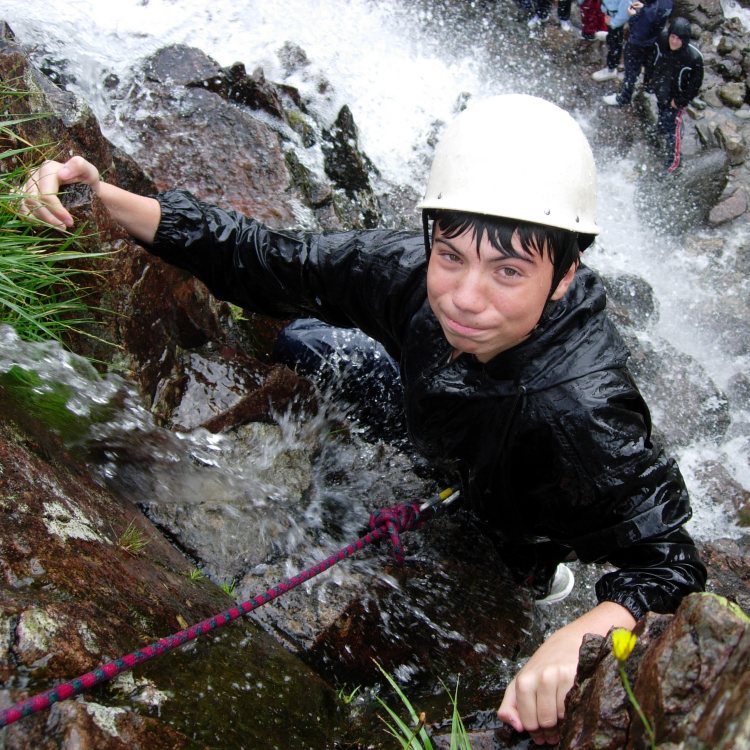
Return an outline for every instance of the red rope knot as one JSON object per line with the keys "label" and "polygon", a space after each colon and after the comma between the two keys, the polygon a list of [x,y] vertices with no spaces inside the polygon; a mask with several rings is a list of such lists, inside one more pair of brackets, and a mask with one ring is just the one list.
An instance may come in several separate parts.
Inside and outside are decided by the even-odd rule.
{"label": "red rope knot", "polygon": [[388,532],[393,548],[393,555],[396,561],[400,566],[404,561],[403,546],[398,533],[420,528],[423,524],[425,519],[420,518],[420,506],[418,502],[410,503],[402,503],[395,506],[377,510],[369,517],[369,528],[374,529],[384,526]]}

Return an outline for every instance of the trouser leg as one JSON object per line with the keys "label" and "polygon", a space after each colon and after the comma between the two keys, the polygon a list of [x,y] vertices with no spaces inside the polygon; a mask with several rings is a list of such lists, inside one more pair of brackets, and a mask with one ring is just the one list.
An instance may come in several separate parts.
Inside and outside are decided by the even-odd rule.
{"label": "trouser leg", "polygon": [[545,19],[549,16],[551,4],[551,0],[535,0],[536,15],[541,19]]}
{"label": "trouser leg", "polygon": [[595,33],[604,29],[604,18],[599,0],[584,0],[580,7],[582,26],[582,34],[592,37]]}
{"label": "trouser leg", "polygon": [[396,436],[405,434],[403,395],[398,366],[381,345],[357,329],[346,329],[334,327],[315,319],[301,319],[287,326],[278,336],[273,353],[275,360],[310,378],[322,388],[331,392],[336,400],[340,400],[350,407],[357,420],[383,434]]}
{"label": "trouser leg", "polygon": [[530,15],[534,12],[534,5],[533,0],[516,0],[519,7]]}
{"label": "trouser leg", "polygon": [[618,28],[610,28],[608,32],[606,43],[607,43],[607,66],[609,70],[616,70],[620,62],[623,50],[624,30],[623,26]]}
{"label": "trouser leg", "polygon": [[646,52],[646,48],[638,46],[629,43],[625,45],[624,54],[624,59],[625,73],[622,87],[618,95],[618,103],[622,106],[630,103],[636,82],[643,66]]}
{"label": "trouser leg", "polygon": [[668,172],[672,172],[679,168],[680,164],[681,138],[681,128],[684,109],[675,109],[668,104],[663,106],[659,104],[658,113],[657,129],[665,137],[665,152],[666,156],[665,163]]}
{"label": "trouser leg", "polygon": [[571,19],[570,16],[572,0],[558,0],[557,14],[560,21]]}

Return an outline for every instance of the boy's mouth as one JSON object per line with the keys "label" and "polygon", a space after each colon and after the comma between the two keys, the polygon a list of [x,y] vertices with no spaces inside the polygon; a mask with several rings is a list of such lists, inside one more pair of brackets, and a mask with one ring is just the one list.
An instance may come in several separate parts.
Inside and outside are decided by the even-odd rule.
{"label": "boy's mouth", "polygon": [[484,329],[464,324],[446,315],[443,316],[445,327],[453,333],[464,336],[476,336],[482,333]]}

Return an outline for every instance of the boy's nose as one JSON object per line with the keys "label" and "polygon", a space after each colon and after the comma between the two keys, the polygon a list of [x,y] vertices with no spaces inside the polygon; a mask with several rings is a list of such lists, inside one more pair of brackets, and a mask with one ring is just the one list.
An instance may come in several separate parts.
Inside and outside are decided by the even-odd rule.
{"label": "boy's nose", "polygon": [[461,310],[474,313],[481,312],[485,306],[485,301],[481,276],[479,273],[471,272],[462,276],[455,288],[452,296],[454,305]]}

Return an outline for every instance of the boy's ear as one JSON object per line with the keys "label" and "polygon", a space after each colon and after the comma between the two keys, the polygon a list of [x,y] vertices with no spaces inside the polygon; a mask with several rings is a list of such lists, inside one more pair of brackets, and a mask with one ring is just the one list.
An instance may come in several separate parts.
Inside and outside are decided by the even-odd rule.
{"label": "boy's ear", "polygon": [[557,287],[551,296],[552,300],[556,301],[560,299],[564,296],[573,280],[577,269],[577,264],[573,263],[569,267],[565,274],[560,281]]}

